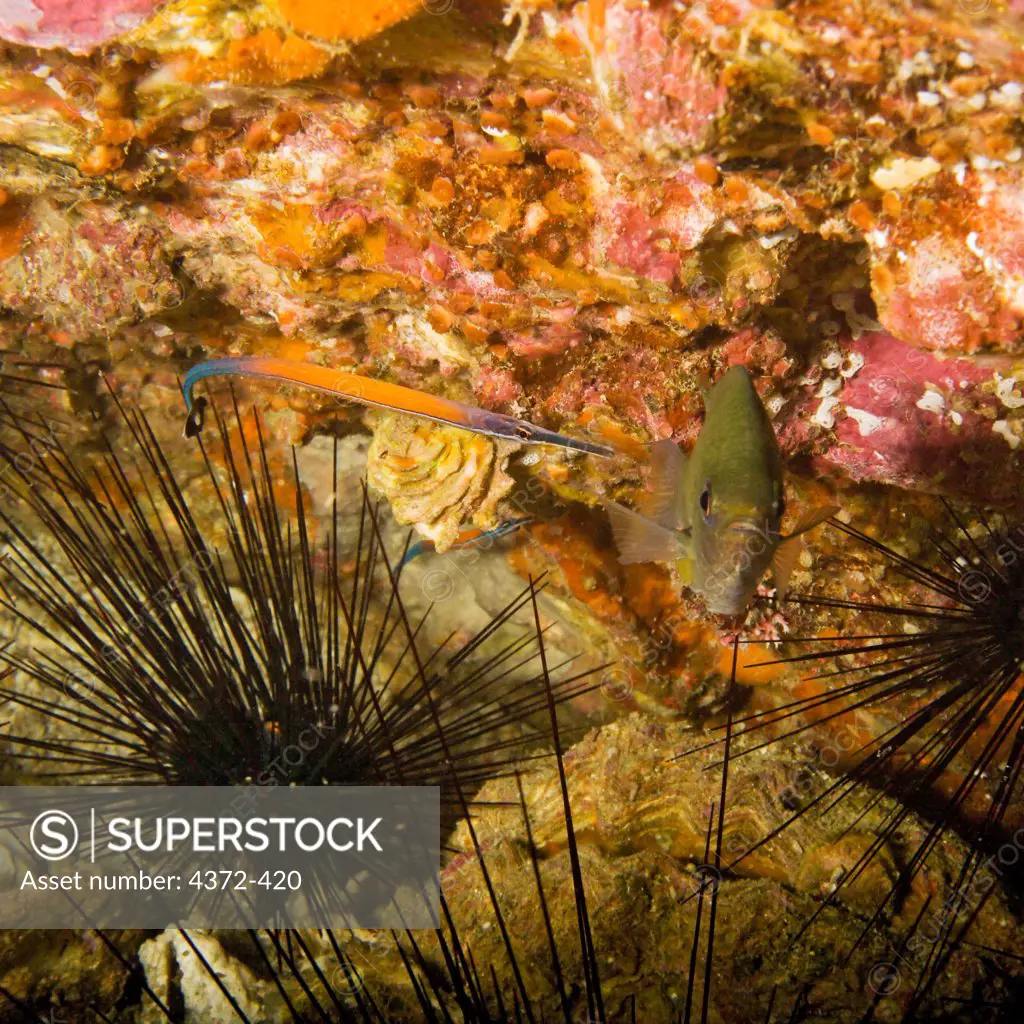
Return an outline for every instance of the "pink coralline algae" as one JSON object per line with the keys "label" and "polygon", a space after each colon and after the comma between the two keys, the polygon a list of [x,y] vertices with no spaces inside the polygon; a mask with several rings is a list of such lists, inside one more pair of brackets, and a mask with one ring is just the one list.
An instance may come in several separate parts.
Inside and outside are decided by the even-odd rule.
{"label": "pink coralline algae", "polygon": [[658,240],[668,241],[667,236],[659,232],[658,221],[644,214],[642,210],[626,204],[621,204],[611,210],[611,243],[607,250],[607,256],[614,263],[652,281],[666,284],[672,281],[679,263],[679,255],[657,247]]}
{"label": "pink coralline algae", "polygon": [[565,325],[555,324],[545,330],[511,335],[508,340],[509,347],[517,356],[530,357],[557,355],[585,341],[585,335],[580,331]]}
{"label": "pink coralline algae", "polygon": [[605,93],[605,101],[624,132],[637,138],[648,149],[656,153],[667,146],[676,149],[700,149],[711,140],[716,121],[725,109],[727,91],[714,66],[698,48],[697,40],[686,38],[668,7],[640,6],[617,2],[606,7],[603,26],[598,27],[586,17],[576,17],[574,29],[593,54],[594,66]]}
{"label": "pink coralline algae", "polygon": [[13,42],[44,48],[60,47],[82,54],[142,25],[164,0],[17,0],[6,0],[0,7],[0,38]]}
{"label": "pink coralline algae", "polygon": [[163,250],[161,233],[144,219],[121,220],[106,205],[82,202],[71,216],[47,200],[38,200],[27,209],[26,222],[35,245],[23,248],[6,260],[0,259],[0,304],[27,316],[36,316],[67,331],[86,336],[102,324],[108,329],[125,326],[182,303],[184,287],[176,280]]}
{"label": "pink coralline algae", "polygon": [[882,323],[895,335],[925,348],[965,352],[992,345],[1011,350],[1020,349],[1024,325],[1024,191],[1018,175],[962,170],[940,175],[928,193],[904,202],[900,217],[891,222],[883,221],[865,236],[872,254],[874,291]]}
{"label": "pink coralline algae", "polygon": [[986,361],[962,358],[944,359],[910,346],[881,331],[842,341],[830,359],[833,365],[844,366],[848,375],[832,397],[823,386],[815,397],[803,400],[797,414],[804,421],[834,427],[834,439],[821,456],[821,461],[855,480],[871,480],[988,503],[1007,503],[1017,498],[1024,456],[1017,448],[1024,433],[1024,400],[1012,374],[1012,362],[1008,356]]}
{"label": "pink coralline algae", "polygon": [[[644,279],[661,284],[671,284],[681,263],[680,251],[694,250],[724,214],[721,201],[710,186],[703,182],[688,168],[661,183],[639,202],[621,198],[601,206],[589,256],[596,266],[606,259]],[[648,213],[644,206],[657,208]]]}

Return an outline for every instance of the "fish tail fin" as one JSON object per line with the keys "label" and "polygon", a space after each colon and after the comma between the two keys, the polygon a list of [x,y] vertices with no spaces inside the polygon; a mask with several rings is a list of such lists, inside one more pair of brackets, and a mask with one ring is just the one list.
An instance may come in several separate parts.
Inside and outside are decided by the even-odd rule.
{"label": "fish tail fin", "polygon": [[612,500],[605,500],[603,504],[608,516],[619,555],[619,563],[630,564],[648,562],[674,562],[679,558],[682,547],[682,540],[676,532]]}
{"label": "fish tail fin", "polygon": [[226,357],[206,361],[192,366],[186,373],[182,387],[188,415],[185,426],[185,437],[194,437],[201,431],[203,414],[207,399],[194,397],[195,387],[200,381],[212,376],[245,374],[245,367],[253,360],[242,357]]}
{"label": "fish tail fin", "polygon": [[207,401],[204,397],[200,397],[193,400],[190,404],[183,431],[183,436],[187,438],[192,438],[198,436],[202,429],[204,416]]}

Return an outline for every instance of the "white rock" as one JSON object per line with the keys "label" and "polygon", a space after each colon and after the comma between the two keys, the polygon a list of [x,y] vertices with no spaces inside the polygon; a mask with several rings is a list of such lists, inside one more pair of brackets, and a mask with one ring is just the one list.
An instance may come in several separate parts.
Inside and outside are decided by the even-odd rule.
{"label": "white rock", "polygon": [[945,407],[945,399],[941,392],[934,390],[926,390],[920,399],[915,403],[917,408],[930,412],[941,414]]}
{"label": "white rock", "polygon": [[830,430],[835,425],[835,408],[839,405],[840,399],[833,397],[824,397],[811,418],[811,422]]}
{"label": "white rock", "polygon": [[912,186],[918,182],[934,175],[941,170],[941,165],[930,156],[922,158],[911,158],[895,157],[871,173],[871,180],[876,186],[884,190],[899,190]]}
{"label": "white rock", "polygon": [[[185,1024],[210,1024],[214,1022],[238,1020],[237,1015],[193,950],[178,931],[170,929],[143,944],[139,951],[139,959],[150,987],[165,1004],[183,1003]],[[259,981],[246,966],[227,954],[214,937],[192,930],[189,935],[213,971],[218,975],[252,1024],[267,1024],[279,1018],[280,1001],[272,984]],[[151,999],[145,999],[139,1024],[165,1022],[165,1017]]]}
{"label": "white rock", "polygon": [[1012,376],[1004,378],[996,371],[996,394],[1003,405],[1010,409],[1024,408],[1024,400],[1017,388],[1017,379]]}
{"label": "white rock", "polygon": [[1011,448],[1016,450],[1020,444],[1020,440],[1013,432],[1009,424],[1006,420],[996,420],[992,426],[993,432],[1003,436]]}
{"label": "white rock", "polygon": [[880,417],[863,410],[847,406],[846,413],[857,422],[859,431],[861,436],[865,437],[869,436],[884,426],[886,422],[885,417]]}

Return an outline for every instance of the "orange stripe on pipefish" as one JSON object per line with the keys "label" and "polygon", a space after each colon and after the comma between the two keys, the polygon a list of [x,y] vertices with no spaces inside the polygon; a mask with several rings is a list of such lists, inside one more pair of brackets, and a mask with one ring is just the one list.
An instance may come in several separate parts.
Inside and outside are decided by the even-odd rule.
{"label": "orange stripe on pipefish", "polygon": [[348,371],[334,369],[300,361],[274,358],[237,357],[212,360],[194,366],[187,373],[183,387],[188,415],[185,427],[185,436],[195,436],[200,432],[205,399],[194,397],[195,384],[204,379],[223,375],[262,378],[309,388],[350,400],[444,423],[478,433],[528,444],[547,444],[607,458],[616,453],[610,446],[567,436],[516,418]]}

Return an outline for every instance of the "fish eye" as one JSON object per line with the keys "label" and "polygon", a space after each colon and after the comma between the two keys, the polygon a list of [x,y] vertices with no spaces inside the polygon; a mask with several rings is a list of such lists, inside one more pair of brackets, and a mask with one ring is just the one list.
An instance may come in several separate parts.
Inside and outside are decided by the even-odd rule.
{"label": "fish eye", "polygon": [[705,485],[699,499],[700,507],[706,520],[710,516],[712,504],[710,480]]}

